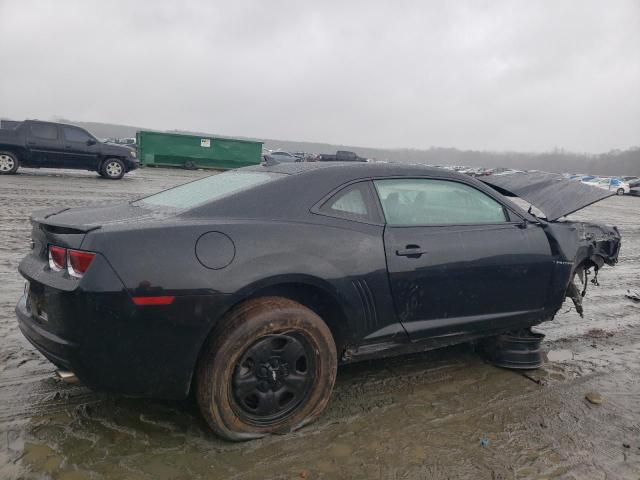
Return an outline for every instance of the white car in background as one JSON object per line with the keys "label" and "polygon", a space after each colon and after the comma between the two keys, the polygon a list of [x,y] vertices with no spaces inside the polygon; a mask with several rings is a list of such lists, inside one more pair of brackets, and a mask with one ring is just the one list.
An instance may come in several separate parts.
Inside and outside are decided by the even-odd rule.
{"label": "white car in background", "polygon": [[302,160],[291,153],[284,151],[273,151],[269,153],[268,152],[268,156],[275,160],[279,162],[290,163],[299,162]]}
{"label": "white car in background", "polygon": [[617,192],[615,193],[618,195],[630,194],[630,187],[628,182],[625,182],[619,178],[614,177],[612,178],[602,178],[595,182],[583,182],[606,190]]}

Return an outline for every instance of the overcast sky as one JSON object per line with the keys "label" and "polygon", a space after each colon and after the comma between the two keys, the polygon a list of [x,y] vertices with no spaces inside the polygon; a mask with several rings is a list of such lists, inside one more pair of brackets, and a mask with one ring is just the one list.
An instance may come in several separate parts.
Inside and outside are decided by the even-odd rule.
{"label": "overcast sky", "polygon": [[468,149],[544,151],[555,147],[584,152],[601,152],[640,144],[640,1],[385,1],[183,1],[0,0],[0,117],[52,119],[55,115],[79,121],[111,122],[152,128],[191,130],[250,137],[316,141],[375,147],[414,147],[447,146]]}

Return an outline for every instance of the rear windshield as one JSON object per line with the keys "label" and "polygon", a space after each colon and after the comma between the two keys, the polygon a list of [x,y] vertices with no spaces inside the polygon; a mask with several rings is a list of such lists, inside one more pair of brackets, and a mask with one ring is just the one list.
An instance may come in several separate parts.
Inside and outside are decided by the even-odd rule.
{"label": "rear windshield", "polygon": [[143,206],[147,205],[169,207],[180,209],[189,209],[230,195],[280,178],[285,175],[268,172],[248,172],[230,171],[200,179],[144,198],[132,203],[134,205]]}

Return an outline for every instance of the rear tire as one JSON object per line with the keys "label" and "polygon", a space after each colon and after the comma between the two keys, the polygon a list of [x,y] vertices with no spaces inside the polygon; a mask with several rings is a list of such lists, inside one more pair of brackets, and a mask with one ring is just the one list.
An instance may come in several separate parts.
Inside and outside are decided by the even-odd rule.
{"label": "rear tire", "polygon": [[299,303],[279,297],[265,297],[247,301],[232,310],[221,322],[207,341],[196,370],[196,396],[202,415],[216,434],[228,440],[239,441],[262,437],[269,434],[281,434],[293,431],[315,420],[326,408],[335,380],[337,368],[337,356],[335,344],[330,330],[318,315]]}
{"label": "rear tire", "polygon": [[620,188],[616,191],[616,193],[619,197],[620,196],[624,195],[624,189]]}
{"label": "rear tire", "polygon": [[124,164],[120,159],[114,158],[107,158],[103,163],[100,170],[100,175],[108,179],[116,180],[120,179],[124,176],[125,172],[125,168]]}
{"label": "rear tire", "polygon": [[15,174],[19,167],[19,162],[18,158],[16,154],[12,152],[0,151],[0,174]]}

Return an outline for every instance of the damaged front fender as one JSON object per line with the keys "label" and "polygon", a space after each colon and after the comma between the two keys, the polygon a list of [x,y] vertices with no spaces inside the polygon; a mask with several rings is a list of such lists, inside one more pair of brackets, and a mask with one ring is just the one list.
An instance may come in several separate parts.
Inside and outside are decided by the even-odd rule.
{"label": "damaged front fender", "polygon": [[[589,281],[588,278],[592,268],[595,273],[591,283],[598,285],[597,278],[598,271],[605,265],[613,266],[617,263],[621,244],[621,236],[617,227],[583,222],[564,221],[560,222],[543,222],[542,225],[549,240],[555,260],[554,284],[552,286],[551,303],[559,309],[565,298],[571,298],[578,313],[583,316],[582,300],[585,295]],[[582,285],[579,287],[576,280]]]}

